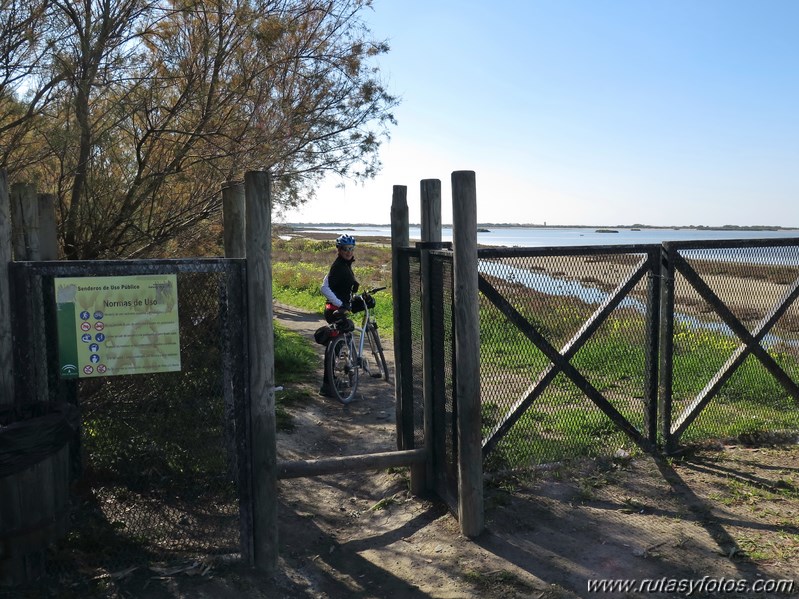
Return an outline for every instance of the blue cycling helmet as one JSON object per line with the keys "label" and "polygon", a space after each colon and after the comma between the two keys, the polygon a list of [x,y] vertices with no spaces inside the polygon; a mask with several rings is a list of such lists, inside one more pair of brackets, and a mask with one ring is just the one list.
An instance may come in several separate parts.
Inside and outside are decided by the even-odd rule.
{"label": "blue cycling helmet", "polygon": [[346,234],[339,236],[336,240],[336,247],[349,246],[356,246],[356,241],[354,237]]}

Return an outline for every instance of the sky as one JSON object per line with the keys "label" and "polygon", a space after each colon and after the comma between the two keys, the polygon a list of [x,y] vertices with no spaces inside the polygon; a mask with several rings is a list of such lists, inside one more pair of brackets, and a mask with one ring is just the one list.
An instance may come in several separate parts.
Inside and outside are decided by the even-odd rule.
{"label": "sky", "polygon": [[421,180],[441,179],[443,223],[452,223],[451,172],[465,169],[476,172],[477,222],[564,225],[776,225],[799,228],[799,0],[378,0],[363,15],[375,38],[388,40],[392,50],[376,62],[390,92],[400,97],[389,139],[381,146],[381,174],[365,184],[329,178],[317,191],[317,198],[281,217],[284,222],[340,222],[388,224],[394,185],[406,185],[410,222],[419,223]]}

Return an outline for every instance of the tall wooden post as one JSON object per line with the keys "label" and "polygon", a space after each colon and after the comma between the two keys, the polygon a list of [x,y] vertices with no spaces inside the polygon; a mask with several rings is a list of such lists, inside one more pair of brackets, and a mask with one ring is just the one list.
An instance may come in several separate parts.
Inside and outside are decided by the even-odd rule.
{"label": "tall wooden post", "polygon": [[245,193],[243,181],[227,182],[222,189],[224,254],[228,258],[246,258],[245,213]]}
{"label": "tall wooden post", "polygon": [[278,550],[276,432],[274,386],[274,354],[271,247],[271,182],[269,172],[246,172],[245,177],[247,278],[248,298],[249,389],[252,444],[251,464],[253,509],[253,557],[255,568],[271,574],[277,569]]}
{"label": "tall wooden post", "polygon": [[0,168],[0,407],[12,405],[15,399],[13,368],[13,353],[11,323],[11,311],[9,285],[9,263],[12,259],[12,244],[11,211],[6,171]]}
{"label": "tall wooden post", "polygon": [[39,260],[40,253],[39,236],[38,200],[35,188],[31,185],[22,183],[14,183],[11,188],[11,219],[13,224],[12,239],[15,260]]}
{"label": "tall wooden post", "polygon": [[394,185],[393,190],[391,212],[392,280],[394,333],[396,417],[398,450],[413,449],[413,406],[412,402],[413,392],[410,322],[410,309],[407,301],[403,301],[403,297],[408,294],[409,282],[409,274],[404,260],[400,260],[398,250],[409,245],[409,219],[407,201],[407,186]]}
{"label": "tall wooden post", "polygon": [[468,537],[476,537],[484,529],[480,387],[478,266],[477,255],[476,186],[474,171],[454,171],[452,177],[454,274],[455,351],[457,379],[455,385],[458,408],[457,418],[458,444],[458,485],[459,503],[458,508],[461,533]]}
{"label": "tall wooden post", "polygon": [[40,193],[37,199],[38,203],[39,235],[40,259],[47,261],[58,259],[57,227],[55,206],[56,202],[56,197],[54,194]]}
{"label": "tall wooden post", "polygon": [[[432,302],[430,284],[430,248],[441,242],[441,181],[437,179],[427,179],[420,182],[421,220],[421,245],[420,258],[422,309],[424,416],[424,442],[428,458],[426,462],[425,479],[425,486],[428,490],[434,488],[434,429],[433,424],[434,376],[431,334]],[[413,488],[414,478],[412,469],[411,485]],[[438,372],[439,378],[443,374]]]}

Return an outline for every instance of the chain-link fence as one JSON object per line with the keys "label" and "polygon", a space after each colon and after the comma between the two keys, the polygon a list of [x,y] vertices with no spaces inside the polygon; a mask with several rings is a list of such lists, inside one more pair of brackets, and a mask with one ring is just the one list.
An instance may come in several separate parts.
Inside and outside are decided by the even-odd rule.
{"label": "chain-link fence", "polygon": [[663,394],[669,409],[665,414],[664,435],[672,444],[724,438],[765,441],[787,435],[794,439],[799,428],[799,305],[796,301],[799,278],[799,247],[794,239],[753,244],[721,242],[667,244],[667,250],[673,314],[666,341]]}
{"label": "chain-link fence", "polygon": [[[501,251],[481,250],[479,270],[486,282],[505,302],[504,311],[481,293],[481,389],[484,439],[492,450],[486,454],[488,470],[522,468],[542,463],[631,449],[633,442],[608,415],[593,398],[600,398],[646,437],[646,418],[651,406],[652,374],[648,357],[653,350],[649,321],[652,313],[648,294],[652,264],[647,252],[597,253],[578,251],[568,256],[545,251],[514,252],[506,257]],[[570,376],[544,352],[548,345],[569,362],[583,379]],[[507,314],[511,310],[531,327],[526,331],[510,321]],[[627,282],[629,289],[614,293]]]}
{"label": "chain-link fence", "polygon": [[[243,405],[246,357],[244,318],[245,298],[243,261],[227,260],[15,264],[17,286],[42,289],[43,301],[17,304],[15,323],[25,322],[29,335],[56,338],[52,297],[53,277],[101,277],[175,273],[177,282],[181,371],[79,379],[71,381],[59,380],[53,354],[49,356],[50,399],[78,404],[81,415],[81,435],[73,450],[72,522],[67,536],[50,556],[48,568],[54,574],[111,572],[133,566],[160,564],[223,554],[238,558],[249,553],[246,543],[242,546],[241,525],[249,504],[246,440],[247,412]],[[38,364],[37,343],[19,349],[18,363]],[[38,308],[45,316],[40,323],[28,319]],[[21,373],[18,382],[24,385],[29,373]]]}
{"label": "chain-link fence", "polygon": [[[478,253],[481,282],[480,307],[481,394],[485,466],[488,471],[523,468],[582,457],[626,455],[640,446],[673,448],[680,439],[687,443],[711,439],[796,437],[799,426],[799,247],[794,240],[758,241],[696,242],[658,246],[626,246],[579,248],[481,248]],[[456,448],[451,298],[451,255],[438,251],[432,261],[431,294],[434,298],[432,343],[440,346],[442,365],[435,370],[441,414],[438,425],[446,427],[446,465],[454,465]],[[414,357],[415,372],[421,378],[421,369]]]}

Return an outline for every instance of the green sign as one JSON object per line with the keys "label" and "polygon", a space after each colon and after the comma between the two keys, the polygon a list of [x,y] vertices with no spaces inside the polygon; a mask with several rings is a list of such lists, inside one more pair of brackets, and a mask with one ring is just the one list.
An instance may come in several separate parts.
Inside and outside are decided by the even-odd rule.
{"label": "green sign", "polygon": [[57,313],[60,371],[62,378],[77,378],[175,371],[181,370],[179,334],[177,282],[176,275],[144,275],[119,277],[78,277],[54,279]]}

